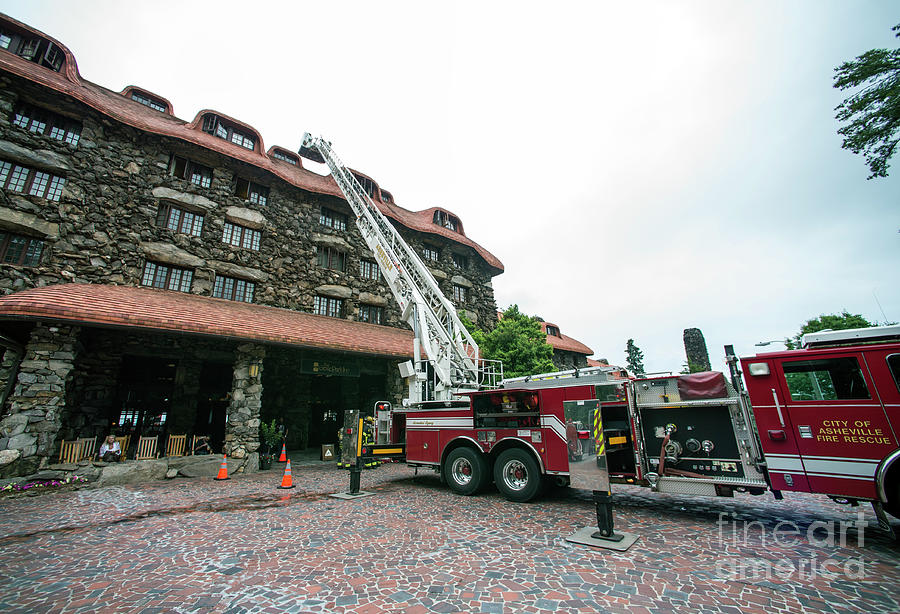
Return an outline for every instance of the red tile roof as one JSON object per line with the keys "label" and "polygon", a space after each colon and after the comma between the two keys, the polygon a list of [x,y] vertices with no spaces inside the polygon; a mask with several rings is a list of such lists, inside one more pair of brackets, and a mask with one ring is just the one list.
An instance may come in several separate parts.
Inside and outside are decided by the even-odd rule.
{"label": "red tile roof", "polygon": [[413,336],[412,331],[297,312],[285,309],[231,301],[170,291],[136,287],[72,283],[35,288],[0,297],[0,320],[45,320],[83,325],[200,335],[308,348],[316,348],[401,358],[412,358]]}
{"label": "red tile roof", "polygon": [[592,349],[580,342],[572,338],[565,335],[560,332],[560,336],[547,334],[547,325],[556,327],[559,330],[558,326],[552,323],[545,322],[541,322],[541,329],[546,335],[547,343],[551,345],[555,350],[570,351],[588,356],[594,353]]}
{"label": "red tile roof", "polygon": [[[190,123],[167,114],[161,113],[122,95],[83,79],[78,70],[74,56],[67,47],[43,33],[0,13],[0,21],[7,21],[38,36],[47,38],[64,50],[66,60],[63,71],[59,73],[31,62],[5,50],[0,50],[0,69],[17,75],[71,97],[120,122],[144,131],[180,139],[258,167],[303,190],[344,198],[331,176],[324,177],[305,169],[301,165],[293,166],[268,157],[262,148],[262,139],[254,151],[206,133],[198,128],[202,114],[211,112],[227,117],[215,111],[203,110]],[[480,245],[463,235],[433,224],[433,208],[416,213],[393,204],[374,200],[384,214],[410,229],[420,232],[439,235],[474,249],[498,275],[505,269],[500,260]],[[233,120],[238,123],[258,132],[247,124]]]}

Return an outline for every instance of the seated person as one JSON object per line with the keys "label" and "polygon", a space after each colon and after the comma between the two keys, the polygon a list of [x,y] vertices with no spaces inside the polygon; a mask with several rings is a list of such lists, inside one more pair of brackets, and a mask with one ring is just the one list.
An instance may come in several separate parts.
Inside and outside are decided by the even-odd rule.
{"label": "seated person", "polygon": [[207,454],[212,454],[212,450],[209,443],[209,436],[200,436],[197,441],[194,451],[194,455]]}
{"label": "seated person", "polygon": [[123,460],[122,453],[119,442],[116,439],[115,435],[110,434],[106,439],[101,446],[98,454],[100,459],[105,462],[120,462]]}

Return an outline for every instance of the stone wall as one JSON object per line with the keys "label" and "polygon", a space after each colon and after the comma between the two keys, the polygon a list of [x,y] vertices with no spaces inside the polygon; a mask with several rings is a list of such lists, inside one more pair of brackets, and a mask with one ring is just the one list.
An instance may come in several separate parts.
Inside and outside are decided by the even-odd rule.
{"label": "stone wall", "polygon": [[587,366],[587,356],[579,353],[554,349],[552,357],[552,360],[557,370],[568,370],[576,368],[583,368]]}
{"label": "stone wall", "polygon": [[0,449],[18,450],[21,458],[2,468],[4,475],[15,474],[10,472],[27,472],[36,469],[39,462],[49,457],[54,450],[65,407],[66,388],[75,360],[75,343],[79,328],[38,324],[33,330],[20,366],[15,387],[9,398],[9,411],[0,422]]}

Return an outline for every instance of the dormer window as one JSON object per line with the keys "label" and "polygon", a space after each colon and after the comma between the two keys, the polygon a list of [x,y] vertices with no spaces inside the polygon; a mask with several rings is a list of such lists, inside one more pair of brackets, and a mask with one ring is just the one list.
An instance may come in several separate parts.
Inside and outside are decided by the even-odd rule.
{"label": "dormer window", "polygon": [[381,200],[386,203],[393,203],[393,197],[391,193],[385,190],[381,190]]}
{"label": "dormer window", "polygon": [[281,150],[274,150],[272,154],[274,158],[288,163],[296,166],[299,165],[299,161],[297,157]]}
{"label": "dormer window", "polygon": [[455,232],[459,232],[459,222],[457,218],[439,210],[434,212],[433,223],[451,230]]}
{"label": "dormer window", "polygon": [[558,327],[547,325],[546,328],[546,334],[551,336],[560,337],[560,332]]}
{"label": "dormer window", "polygon": [[372,180],[360,175],[356,173],[353,173],[354,176],[360,184],[364,191],[368,194],[371,199],[375,197],[376,184]]}
{"label": "dormer window", "polygon": [[234,126],[222,120],[217,116],[213,114],[204,115],[202,129],[203,131],[251,150],[255,150],[255,140],[253,136]]}
{"label": "dormer window", "polygon": [[161,112],[166,113],[167,109],[166,105],[162,102],[140,92],[133,90],[131,93],[131,99],[144,105]]}
{"label": "dormer window", "polygon": [[0,33],[0,47],[18,55],[23,58],[58,72],[62,67],[65,61],[65,54],[61,48],[48,40],[8,29],[2,29]]}

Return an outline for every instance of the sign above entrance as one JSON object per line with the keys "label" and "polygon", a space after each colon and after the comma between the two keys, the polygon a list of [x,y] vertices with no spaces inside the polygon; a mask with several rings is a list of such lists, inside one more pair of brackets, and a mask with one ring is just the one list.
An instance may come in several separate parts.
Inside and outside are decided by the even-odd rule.
{"label": "sign above entrance", "polygon": [[342,361],[315,359],[301,359],[301,373],[308,374],[337,376],[350,377],[360,377],[360,369],[358,363],[352,360],[346,361]]}

